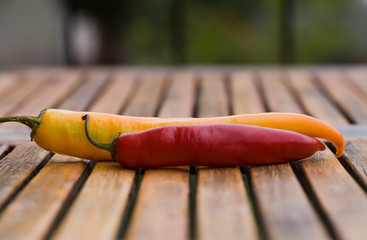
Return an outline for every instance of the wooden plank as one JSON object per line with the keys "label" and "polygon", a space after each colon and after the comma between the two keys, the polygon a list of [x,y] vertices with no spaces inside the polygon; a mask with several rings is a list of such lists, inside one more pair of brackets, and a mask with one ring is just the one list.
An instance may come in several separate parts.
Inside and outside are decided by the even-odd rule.
{"label": "wooden plank", "polygon": [[357,123],[363,124],[367,123],[367,103],[364,99],[359,96],[357,92],[353,90],[350,85],[346,80],[346,76],[341,72],[334,70],[320,70],[316,72],[320,81],[327,92],[340,107],[345,112]]}
{"label": "wooden plank", "polygon": [[0,73],[0,95],[3,96],[10,91],[12,91],[16,85],[18,81],[17,80],[18,74],[14,73]]}
{"label": "wooden plank", "polygon": [[329,150],[317,153],[303,162],[302,160],[299,164],[305,176],[306,182],[314,192],[315,196],[330,222],[337,237],[341,239],[364,239],[367,233],[367,205],[366,194],[362,189],[345,170],[343,167],[335,157]]}
{"label": "wooden plank", "polygon": [[85,110],[92,102],[94,98],[95,99],[98,92],[104,85],[107,79],[107,72],[94,70],[96,71],[91,70],[91,71],[85,74],[84,76],[86,79],[83,85],[76,91],[58,106],[57,107],[61,109],[65,109],[77,111],[81,111]]}
{"label": "wooden plank", "polygon": [[124,112],[125,115],[136,116],[153,116],[156,110],[159,101],[160,95],[160,91],[163,87],[165,81],[164,76],[162,72],[146,72],[141,78],[142,83],[140,87],[128,106],[127,107]]}
{"label": "wooden plank", "polygon": [[44,163],[45,159],[47,160],[48,152],[38,147],[33,144],[27,144],[25,145],[16,146],[13,151],[3,158],[0,162],[0,209],[2,209],[9,199],[35,174]]}
{"label": "wooden plank", "polygon": [[[7,113],[7,115],[17,115],[38,116],[42,109],[53,107],[66,96],[67,93],[75,86],[76,82],[76,74],[74,73],[75,76],[69,76],[64,73],[57,71],[52,72],[50,71],[43,71],[40,76],[45,80],[32,92],[28,94],[26,98],[19,104],[14,108]],[[6,123],[5,125],[1,125],[1,128],[15,128],[13,129],[27,128],[27,127],[18,123]],[[29,133],[22,137],[24,138],[28,137]],[[38,77],[32,75],[32,79]]]}
{"label": "wooden plank", "polygon": [[197,217],[198,226],[197,239],[257,239],[257,233],[255,221],[254,221],[249,201],[245,192],[245,187],[240,172],[238,168],[199,168],[197,178]]}
{"label": "wooden plank", "polygon": [[343,158],[348,164],[352,170],[355,175],[357,175],[358,178],[366,190],[367,188],[367,139],[354,139],[346,142],[345,152],[344,153]]}
{"label": "wooden plank", "polygon": [[[127,231],[126,239],[188,239],[189,227],[188,211],[189,201],[189,172],[188,168],[165,168],[163,169],[154,169],[146,170],[142,183],[134,212]],[[192,96],[194,91],[192,83],[191,75],[181,75],[181,73],[175,73],[172,87],[168,90],[166,102],[173,100],[171,103],[164,104],[161,113],[170,117],[190,116],[193,102],[188,96]],[[149,92],[141,91],[135,97],[140,99],[131,103],[130,108],[139,108],[148,101],[157,102],[160,89],[163,89],[158,85],[153,85]],[[152,116],[154,107],[146,108],[146,112],[142,111],[138,113],[143,116]],[[183,93],[178,93],[180,88]],[[178,112],[178,107],[181,107]]]}
{"label": "wooden plank", "polygon": [[[135,174],[134,170],[125,169],[115,162],[98,162],[89,177],[61,224],[57,229],[53,237],[56,239],[68,239],[72,238],[79,239],[114,239],[119,231],[120,223],[128,198]],[[134,79],[134,75],[120,72],[113,75],[111,83],[106,88],[89,110],[92,111],[101,111],[109,113],[117,114],[126,101]],[[89,231],[78,231],[88,225]],[[103,223],[100,219],[104,219]]]}
{"label": "wooden plank", "polygon": [[[63,109],[67,109],[79,111],[86,110],[89,104],[105,82],[106,73],[98,73],[95,77],[92,72],[85,83],[63,102],[57,107]],[[31,115],[38,115],[41,109],[46,106],[51,107],[65,97],[80,79],[78,72],[71,72],[57,75],[57,81],[64,81],[68,84],[61,83],[65,88],[60,90],[60,93],[54,93],[57,98],[51,97],[47,92],[45,95],[41,94],[41,97],[36,99],[30,106],[26,106],[23,110],[18,107],[19,111],[25,111],[22,113],[28,113]],[[27,127],[18,123],[3,123],[0,128],[0,143],[10,143],[15,144],[26,141],[27,143],[30,139],[30,129]],[[48,103],[45,99],[45,97],[54,99]],[[51,91],[49,92],[59,91],[60,86]],[[44,84],[49,87],[51,86],[47,84],[47,79]],[[21,114],[21,112],[16,112],[15,110],[14,114]],[[45,104],[40,100],[46,101]]]}
{"label": "wooden plank", "polygon": [[[321,206],[319,211],[325,212],[326,218],[331,220],[325,220],[330,233],[344,239],[358,239],[358,236],[362,236],[365,234],[362,229],[366,227],[361,223],[366,216],[365,206],[367,205],[367,201],[362,200],[363,193],[361,189],[340,164],[330,151],[325,151],[315,155],[314,157],[301,162],[301,167],[305,174],[304,181],[309,182],[312,190],[306,188],[308,195],[312,195],[312,191],[316,193],[315,202]],[[323,83],[333,87],[334,90],[342,87],[339,80],[334,80],[341,76],[339,75],[331,75],[331,78],[324,78]],[[354,207],[361,205],[361,212],[356,214],[358,208]],[[312,161],[312,159],[317,159],[317,161]],[[354,226],[349,226],[350,223]],[[348,198],[344,196],[349,196]]]}
{"label": "wooden plank", "polygon": [[366,68],[351,68],[353,69],[348,69],[346,70],[346,74],[348,78],[352,83],[356,84],[357,88],[359,89],[361,93],[363,98],[367,97],[367,72]]}
{"label": "wooden plank", "polygon": [[144,176],[133,217],[131,220],[126,239],[188,239],[188,196],[189,192],[188,187],[188,179],[189,175],[186,169],[167,169],[161,169],[147,170]]}
{"label": "wooden plank", "polygon": [[84,161],[77,158],[68,157],[59,155],[55,155],[50,161],[19,194],[9,205],[3,212],[0,217],[0,239],[40,239],[45,238],[48,232],[55,220],[59,212],[70,193],[77,183],[86,169],[89,161]]}
{"label": "wooden plank", "polygon": [[195,85],[194,76],[192,72],[186,71],[176,72],[172,75],[172,82],[168,93],[167,98],[163,103],[159,115],[161,117],[192,117],[195,97]]}
{"label": "wooden plank", "polygon": [[345,140],[352,139],[367,139],[367,125],[361,125],[357,124],[359,125],[345,125],[337,126],[336,128],[343,136]]}
{"label": "wooden plank", "polygon": [[285,85],[284,80],[284,73],[279,70],[265,70],[260,72],[260,76],[262,80],[262,84],[264,91],[265,97],[267,101],[267,105],[272,112],[286,112],[303,113],[302,109],[297,103],[289,90]]}
{"label": "wooden plank", "polygon": [[208,71],[201,74],[201,83],[200,92],[201,96],[200,97],[199,106],[200,116],[203,117],[221,116],[228,115],[228,99],[225,90],[223,75],[221,72],[212,71]]}
{"label": "wooden plank", "polygon": [[[257,204],[260,217],[261,224],[260,228],[269,239],[294,239],[295,236],[302,238],[303,234],[307,239],[314,237],[318,239],[327,239],[324,228],[318,219],[300,184],[298,183],[297,178],[291,168],[288,164],[281,164],[277,165],[273,165],[250,168],[250,180],[252,187],[254,198]],[[294,101],[280,79],[280,72],[275,72],[274,76],[271,72],[267,72],[264,80],[265,96],[267,100],[270,111],[291,112],[300,112],[299,106],[295,104],[281,104],[288,101]],[[291,211],[287,210],[288,204],[293,209],[297,208],[297,211]],[[250,103],[240,103],[243,104],[252,104]],[[259,111],[263,110],[260,107]]]}
{"label": "wooden plank", "polygon": [[[31,182],[9,206],[9,208],[5,209],[3,221],[7,222],[7,228],[3,228],[4,234],[8,238],[12,237],[16,238],[19,236],[32,236],[36,239],[42,238],[46,236],[54,222],[62,212],[62,208],[67,207],[67,202],[72,190],[77,187],[80,181],[84,181],[82,174],[88,172],[87,163],[83,163],[82,159],[66,157],[64,160],[62,156],[56,155],[54,160],[59,163],[55,165],[53,161],[49,162],[38,176]],[[93,71],[88,74],[84,85],[71,95],[65,102],[60,105],[61,108],[79,110],[85,110],[90,104],[98,92],[103,87],[108,73],[102,72],[95,72]],[[43,192],[43,198],[47,200],[43,204],[37,205],[32,208],[27,208],[25,202],[32,202],[37,195],[42,195]],[[33,219],[22,225],[19,223],[20,215],[25,214]],[[82,165],[78,168],[70,163],[75,161]],[[19,227],[20,231],[6,231],[9,229]],[[16,209],[22,209],[21,213]],[[48,185],[51,183],[56,185]],[[37,208],[37,211],[32,210]],[[56,179],[54,176],[58,176]]]}
{"label": "wooden plank", "polygon": [[314,83],[312,73],[306,70],[291,70],[287,79],[301,101],[307,113],[313,116],[330,124],[339,125],[344,125],[349,123],[343,114],[337,108],[323,93]]}
{"label": "wooden plank", "polygon": [[259,208],[265,227],[270,239],[294,239],[296,235],[298,239],[330,239],[317,215],[308,201],[306,195],[300,186],[289,164],[278,164],[276,165],[254,167],[250,167],[249,171],[253,182],[253,189],[257,200]]}
{"label": "wooden plank", "polygon": [[233,104],[233,111],[239,114],[245,114],[243,113],[249,114],[263,112],[265,111],[265,107],[262,101],[261,96],[258,90],[256,80],[253,72],[249,71],[237,71],[230,74],[231,81],[231,85]]}
{"label": "wooden plank", "polygon": [[125,103],[129,96],[136,78],[135,74],[132,72],[118,71],[111,76],[111,81],[101,94],[92,107],[91,105],[90,111],[108,113],[112,113],[117,114],[120,112],[123,105]]}
{"label": "wooden plank", "polygon": [[20,115],[37,116],[42,109],[55,107],[59,103],[79,84],[80,77],[80,73],[76,71],[66,71],[55,73],[48,78],[43,84],[39,86],[36,91],[29,96],[29,100],[24,104],[18,108],[9,113],[9,115]]}
{"label": "wooden plank", "polygon": [[[46,71],[29,71],[23,73],[19,75],[19,79],[16,87],[11,90],[13,91],[5,93],[0,99],[0,116],[5,116],[9,115],[9,113],[29,100],[28,97],[30,95],[40,87],[47,79],[52,72]],[[2,125],[2,128],[9,124],[9,127],[11,123],[7,123]]]}
{"label": "wooden plank", "polygon": [[30,137],[31,129],[29,128],[23,127],[25,128],[4,128],[0,127],[0,144],[4,144],[15,145],[20,144],[25,142],[29,143],[31,139]]}
{"label": "wooden plank", "polygon": [[[240,170],[236,168],[199,168],[197,172],[197,239],[257,239],[257,234],[256,225],[251,210],[251,206],[248,199]],[[221,75],[214,75],[212,73],[203,75],[199,107],[199,117],[208,117],[228,114],[228,106],[224,83]]]}
{"label": "wooden plank", "polygon": [[[116,162],[98,162],[90,176],[67,214],[65,218],[53,237],[53,239],[115,239],[119,228],[122,214],[126,205],[129,194],[135,173],[135,170],[124,169]],[[88,231],[84,228],[88,225]],[[84,229],[83,231],[79,230]]]}

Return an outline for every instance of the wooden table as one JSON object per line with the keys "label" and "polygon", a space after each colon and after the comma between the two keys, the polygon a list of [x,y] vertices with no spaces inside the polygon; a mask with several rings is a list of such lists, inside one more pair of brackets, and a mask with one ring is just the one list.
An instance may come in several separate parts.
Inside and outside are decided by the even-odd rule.
{"label": "wooden table", "polygon": [[339,127],[347,140],[346,153],[337,160],[329,149],[297,163],[253,167],[213,168],[191,167],[136,170],[124,169],[114,162],[97,162],[54,154],[41,149],[29,140],[29,130],[21,125],[12,123],[0,124],[0,239],[38,239],[42,238],[67,239],[209,239],[367,239],[367,131],[363,124],[367,124],[367,68],[359,67],[329,68],[207,68],[172,69],[134,68],[53,69],[31,68],[0,73],[0,115],[37,115],[44,108],[56,108],[95,111],[138,116],[182,117],[206,117],[222,115],[271,111],[306,113]]}

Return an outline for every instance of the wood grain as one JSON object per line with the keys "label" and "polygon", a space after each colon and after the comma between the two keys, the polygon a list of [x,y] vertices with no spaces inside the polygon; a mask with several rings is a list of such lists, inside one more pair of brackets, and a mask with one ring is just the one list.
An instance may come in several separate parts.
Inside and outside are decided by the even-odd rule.
{"label": "wood grain", "polygon": [[358,139],[366,139],[367,137],[367,125],[363,125],[355,124],[353,125],[346,125],[336,126],[336,128],[343,136],[345,140]]}
{"label": "wood grain", "polygon": [[160,92],[163,87],[165,82],[164,75],[162,72],[146,72],[141,78],[142,82],[140,87],[135,95],[131,100],[131,101],[127,107],[124,112],[125,115],[136,116],[152,116],[154,115],[160,99]]}
{"label": "wood grain", "polygon": [[317,72],[317,76],[327,92],[340,107],[345,112],[353,119],[356,123],[363,124],[367,123],[367,102],[359,96],[357,92],[353,90],[353,89],[347,81],[346,76],[342,73],[335,70],[321,70]]}
{"label": "wood grain", "polygon": [[253,187],[254,193],[258,202],[259,209],[267,231],[269,239],[294,239],[296,235],[298,239],[329,239],[328,234],[324,228],[316,213],[309,202],[305,193],[302,189],[289,164],[278,164],[275,165],[252,167],[249,170],[253,183]]}
{"label": "wood grain", "polygon": [[28,98],[26,103],[15,109],[8,114],[13,115],[20,115],[37,116],[43,109],[55,107],[79,84],[80,77],[80,73],[76,71],[64,71],[62,72],[57,72],[49,76],[46,82],[45,82],[37,88],[37,90],[30,94]]}
{"label": "wood grain", "polygon": [[15,145],[25,143],[29,143],[31,139],[30,137],[31,129],[29,128],[23,127],[25,128],[8,128],[0,127],[0,144],[4,144]]}
{"label": "wood grain", "polygon": [[286,86],[284,82],[285,75],[282,71],[278,70],[264,70],[259,72],[264,91],[265,97],[267,101],[267,105],[272,112],[286,112],[303,113],[302,109],[297,103],[289,90]]}
{"label": "wood grain", "polygon": [[[314,211],[308,199],[289,164],[280,164],[258,167],[254,167],[250,168],[250,176],[253,192],[256,203],[262,224],[260,228],[268,239],[293,239],[295,235],[301,239],[310,239],[314,237],[318,239],[327,239],[328,237],[323,226]],[[285,86],[286,81],[281,81],[281,74],[277,71],[267,71],[263,73],[264,81],[263,79],[265,97],[269,103],[269,111],[292,112],[300,112],[301,108],[296,103],[290,104],[284,103],[288,101],[293,101],[289,91]],[[244,102],[240,104],[251,104]],[[258,109],[261,111],[262,107]]]}
{"label": "wood grain", "polygon": [[126,239],[188,239],[188,196],[189,192],[188,185],[188,171],[183,169],[172,169],[166,168],[162,169],[147,170],[144,176],[133,217],[131,221],[129,229],[127,233]]}
{"label": "wood grain", "polygon": [[[51,73],[50,71],[29,71],[23,73],[19,75],[19,79],[17,81],[17,85],[12,90],[8,92],[0,98],[0,116],[5,116],[9,115],[9,113],[15,109],[28,101],[28,96],[37,90],[47,79]],[[12,123],[1,124],[2,127],[4,127],[12,125]]]}
{"label": "wood grain", "polygon": [[[198,168],[197,173],[197,239],[257,239],[257,234],[256,225],[251,210],[251,206],[247,196],[241,173],[238,168]],[[199,106],[199,117],[210,117],[220,115],[228,115],[228,108],[227,97],[224,86],[223,76],[210,72],[203,75]]]}
{"label": "wood grain", "polygon": [[256,81],[254,73],[248,70],[247,71],[243,70],[244,71],[237,71],[230,74],[231,81],[231,85],[233,104],[233,111],[237,114],[249,114],[262,112],[266,111],[262,101],[261,96],[258,90]]}
{"label": "wood grain", "polygon": [[[164,168],[160,169],[146,169],[136,204],[127,232],[126,239],[187,239],[189,232],[188,206],[189,206],[189,168]],[[192,79],[192,75],[182,75],[179,73],[174,73],[173,82],[171,86],[168,90],[166,102],[173,100],[171,103],[162,105],[161,113],[171,117],[187,116],[191,114],[192,105],[193,101],[186,98],[193,95]],[[135,101],[131,102],[130,109],[141,109],[142,105],[149,101],[157,103],[161,86],[156,84],[149,83],[150,87],[150,91],[138,91]],[[154,107],[153,106],[144,110],[140,110],[139,115],[146,116],[152,116]],[[188,94],[188,96],[178,92],[177,86],[177,82],[182,83],[183,80],[186,84],[180,85],[183,93]],[[143,88],[146,83],[143,82]]]}
{"label": "wood grain", "polygon": [[7,72],[1,73],[0,71],[0,95],[3,96],[9,92],[10,91],[12,91],[17,84],[18,80],[18,74],[16,73],[5,73]]}
{"label": "wood grain", "polygon": [[197,176],[197,217],[198,226],[197,239],[257,239],[257,232],[249,201],[245,192],[245,187],[240,172],[238,168],[199,168]]}
{"label": "wood grain", "polygon": [[27,145],[16,146],[13,151],[3,158],[0,162],[0,210],[7,201],[8,201],[10,197],[14,195],[38,170],[42,165],[48,154],[48,152],[38,147],[33,144],[25,144]]}
{"label": "wood grain", "polygon": [[330,124],[339,125],[345,125],[349,123],[345,117],[339,110],[323,93],[314,83],[312,74],[310,71],[302,70],[294,70],[289,72],[289,77],[287,79],[301,101],[307,113],[313,116]]}
{"label": "wood grain", "polygon": [[84,161],[77,158],[68,157],[59,155],[55,155],[51,160],[18,195],[1,214],[0,219],[0,239],[40,239],[46,236],[56,217],[73,188],[87,166],[88,161]]}
{"label": "wood grain", "polygon": [[345,151],[343,156],[345,160],[352,169],[355,175],[356,174],[357,175],[366,190],[367,188],[367,139],[353,139],[355,140],[350,140],[346,142],[346,144]]}
{"label": "wood grain", "polygon": [[[7,223],[3,229],[6,238],[17,238],[21,236],[32,236],[37,239],[46,236],[56,218],[63,207],[65,207],[66,201],[71,192],[81,178],[83,173],[85,173],[87,165],[77,158],[69,158],[63,159],[62,156],[56,155],[53,161],[47,164],[40,174],[33,180],[9,206],[2,215]],[[104,85],[107,77],[106,72],[97,72],[93,71],[86,74],[86,79],[84,84],[78,89],[65,101],[59,106],[62,108],[76,110],[84,110],[88,107],[95,96]],[[44,204],[35,205],[31,208],[27,208],[26,202],[33,201],[32,199],[36,199],[39,194],[46,200]],[[37,221],[27,220],[27,223],[20,225],[20,215],[26,213],[32,220],[37,219]],[[19,231],[6,231],[6,229],[14,229],[19,227]],[[75,167],[77,165],[66,162],[76,162],[80,163],[79,167]],[[56,185],[51,188],[50,183]],[[18,209],[22,209],[19,213]],[[56,178],[53,176],[60,176]]]}
{"label": "wood grain", "polygon": [[89,110],[96,112],[111,113],[118,114],[122,108],[123,104],[125,103],[129,96],[133,86],[136,76],[133,72],[123,71],[117,71],[111,75],[111,81],[108,85],[96,100]]}
{"label": "wood grain", "polygon": [[223,116],[228,115],[228,99],[225,91],[224,78],[223,80],[224,75],[220,72],[214,71],[210,71],[201,73],[201,85],[199,106],[200,116],[201,117]]}
{"label": "wood grain", "polygon": [[362,94],[362,98],[366,98],[367,96],[367,70],[364,68],[350,68],[352,69],[347,69],[345,72],[349,81],[351,81],[351,84],[353,84],[353,82],[361,93]]}
{"label": "wood grain", "polygon": [[[117,163],[111,162],[98,163],[75,200],[69,208],[71,196],[75,195],[79,184],[84,182],[90,166],[88,161],[56,155],[40,171],[50,155],[32,144],[21,144],[0,160],[0,239],[44,238],[60,219],[60,224],[53,237],[59,239],[77,238],[82,239],[115,239],[119,230],[133,180],[135,171],[121,168]],[[192,70],[182,70],[166,76],[167,70],[146,70],[136,83],[137,71],[109,69],[86,69],[84,73],[62,69],[32,69],[8,74],[0,74],[0,114],[33,114],[46,106],[55,106],[60,108],[118,113],[127,103],[124,114],[140,116],[189,117],[193,114],[196,80]],[[249,168],[251,187],[256,209],[260,217],[260,230],[265,230],[267,239],[298,239],[308,238],[325,239],[330,237],[326,230],[336,239],[364,239],[366,234],[367,204],[365,192],[328,150],[294,165],[299,181],[288,164],[273,165]],[[330,123],[344,125],[348,122],[342,111],[357,123],[365,123],[367,118],[367,86],[365,69],[340,71],[321,69],[316,74],[318,80],[313,83],[310,70],[291,70],[286,77],[277,71],[264,69],[260,74],[264,98],[270,111],[285,111],[300,112],[304,109],[309,113]],[[254,216],[241,173],[238,168],[197,168],[197,206],[196,211],[197,239],[259,239]],[[189,239],[189,168],[163,168],[146,171],[126,234],[126,239]],[[228,72],[231,96],[227,96],[224,70],[203,70],[199,76],[199,88],[198,117],[208,117],[228,114],[231,105],[235,114],[263,112],[265,109],[256,76],[249,70]],[[366,140],[349,139],[347,143],[343,160],[349,167],[353,175],[365,189],[367,185],[366,162]],[[0,131],[0,144],[11,144],[29,140],[29,130],[9,128],[2,125]],[[8,145],[0,145],[0,155],[8,149]]]}
{"label": "wood grain", "polygon": [[304,161],[299,162],[300,167],[304,173],[307,180],[311,188],[325,213],[329,219],[334,229],[336,235],[341,239],[365,239],[367,228],[367,205],[366,194],[362,189],[346,171],[339,162],[329,150],[318,153]]}
{"label": "wood grain", "polygon": [[167,94],[166,100],[163,103],[159,113],[159,117],[192,117],[195,97],[195,84],[194,73],[187,71],[183,72],[174,72],[172,75],[172,80],[171,85]]}
{"label": "wood grain", "polygon": [[57,107],[61,109],[65,109],[77,111],[85,111],[87,107],[91,104],[93,100],[104,85],[107,79],[107,73],[103,71],[99,71],[95,71],[87,72],[81,77],[86,79],[83,84],[70,96],[66,99]]}
{"label": "wood grain", "polygon": [[[65,218],[57,229],[52,238],[57,239],[115,239],[119,230],[120,224],[126,205],[135,174],[134,170],[125,169],[115,162],[98,162],[89,177],[75,201],[74,201]],[[98,98],[92,105],[89,110],[92,111],[101,111],[114,114],[118,114],[126,100],[134,80],[134,74],[125,72],[117,72],[111,76],[111,81]],[[79,231],[87,226],[89,231]]]}
{"label": "wood grain", "polygon": [[119,228],[122,215],[126,204],[133,180],[135,174],[135,170],[124,169],[116,162],[98,162],[94,169],[65,218],[53,237],[53,239],[115,239]]}

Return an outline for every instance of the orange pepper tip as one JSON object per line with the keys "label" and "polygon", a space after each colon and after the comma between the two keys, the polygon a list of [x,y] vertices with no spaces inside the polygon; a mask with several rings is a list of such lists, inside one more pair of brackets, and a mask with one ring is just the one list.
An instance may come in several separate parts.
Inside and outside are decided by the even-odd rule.
{"label": "orange pepper tip", "polygon": [[341,157],[344,151],[345,143],[343,138],[343,141],[337,146],[336,147],[336,151],[335,155],[337,158]]}

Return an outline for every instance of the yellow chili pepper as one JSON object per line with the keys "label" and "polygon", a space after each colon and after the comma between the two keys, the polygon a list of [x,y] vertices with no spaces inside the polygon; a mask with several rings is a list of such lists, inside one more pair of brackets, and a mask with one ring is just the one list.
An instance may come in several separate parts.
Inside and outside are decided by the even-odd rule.
{"label": "yellow chili pepper", "polygon": [[89,112],[79,112],[55,109],[48,109],[42,111],[38,117],[24,116],[13,116],[0,118],[0,123],[3,122],[13,121],[22,123],[32,128],[31,138],[41,147],[49,151],[61,154],[96,160],[111,160],[110,152],[99,149],[91,144],[86,137],[82,116],[88,113],[91,117],[90,124],[90,133],[97,142],[110,142],[114,139],[116,135],[128,132],[135,132],[166,125],[210,124],[215,123],[227,123],[253,125],[264,127],[288,130],[296,132],[312,137],[325,139],[333,143],[336,148],[336,157],[340,157],[344,150],[345,143],[342,135],[332,126],[318,119],[303,114],[287,113],[266,113],[237,115],[208,118],[171,118],[137,117]]}

